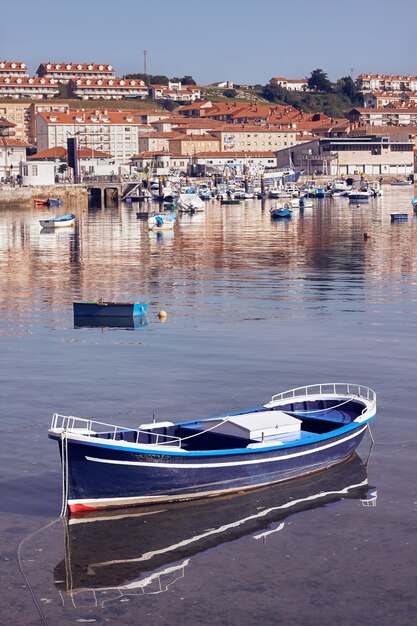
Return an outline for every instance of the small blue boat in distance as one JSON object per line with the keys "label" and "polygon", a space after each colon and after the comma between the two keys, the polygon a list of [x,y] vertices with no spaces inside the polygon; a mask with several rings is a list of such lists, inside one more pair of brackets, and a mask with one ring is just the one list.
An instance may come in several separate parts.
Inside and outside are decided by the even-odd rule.
{"label": "small blue boat in distance", "polygon": [[405,221],[408,220],[408,214],[406,213],[391,213],[391,222],[401,221]]}
{"label": "small blue boat in distance", "polygon": [[293,212],[291,206],[288,204],[290,203],[286,203],[282,206],[272,207],[270,210],[271,217],[274,218],[289,218],[291,217]]}
{"label": "small blue boat in distance", "polygon": [[137,316],[145,316],[147,308],[147,303],[119,302],[116,302],[97,300],[98,301],[76,302],[73,303],[73,307],[74,317],[99,317],[122,318],[127,318]]}

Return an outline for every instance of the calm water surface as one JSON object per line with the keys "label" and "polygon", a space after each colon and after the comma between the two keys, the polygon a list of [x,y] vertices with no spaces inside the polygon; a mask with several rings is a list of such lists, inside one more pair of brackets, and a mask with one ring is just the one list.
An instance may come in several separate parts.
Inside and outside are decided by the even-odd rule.
{"label": "calm water surface", "polygon": [[[417,332],[417,221],[410,204],[415,190],[384,187],[384,196],[361,206],[349,205],[345,198],[321,200],[303,214],[295,209],[291,221],[271,221],[268,202],[250,201],[224,208],[213,200],[202,215],[180,215],[174,231],[158,235],[147,230],[146,223],[137,219],[134,205],[84,211],[72,206],[78,217],[75,229],[41,232],[38,220],[50,211],[33,207],[0,209],[0,399],[2,427],[0,442],[0,622],[6,624],[140,623],[153,625],[352,624],[414,624],[416,608]],[[58,520],[61,504],[60,465],[57,446],[46,437],[53,411],[135,426],[152,418],[178,420],[247,408],[267,402],[272,394],[300,385],[328,381],[357,382],[374,388],[378,396],[378,419],[373,422],[374,447],[367,436],[358,451],[360,458],[318,477],[223,500],[108,515],[73,525]],[[131,329],[73,327],[72,301],[95,298],[148,301],[147,323]],[[408,222],[390,224],[390,212],[409,212]],[[161,308],[169,313],[165,324],[157,319]]]}

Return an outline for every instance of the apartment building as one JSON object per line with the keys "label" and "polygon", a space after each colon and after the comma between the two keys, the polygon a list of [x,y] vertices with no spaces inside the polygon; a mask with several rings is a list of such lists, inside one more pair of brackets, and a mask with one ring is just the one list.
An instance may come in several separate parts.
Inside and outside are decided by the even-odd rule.
{"label": "apartment building", "polygon": [[28,76],[28,69],[26,64],[21,62],[9,61],[2,61],[0,64],[0,77],[24,77]]}
{"label": "apartment building", "polygon": [[176,132],[151,132],[149,133],[141,133],[139,136],[139,153],[150,152],[155,152],[170,151],[170,141],[180,138],[183,138],[183,135]]}
{"label": "apartment building", "polygon": [[417,104],[417,92],[412,92],[369,92],[364,95],[364,103],[365,107],[375,108],[390,107],[397,108],[403,106],[404,104],[416,106]]}
{"label": "apartment building", "polygon": [[91,63],[57,63],[48,62],[44,63],[41,63],[36,71],[37,77],[44,78],[53,79],[60,83],[68,83],[70,79],[79,78],[87,78],[94,79],[114,77],[115,75],[115,70],[111,65]]}
{"label": "apartment building", "polygon": [[220,149],[220,142],[218,138],[208,134],[194,134],[178,133],[177,137],[169,140],[169,150],[177,154],[191,156],[200,152],[218,152]]}
{"label": "apartment building", "polygon": [[69,80],[68,84],[69,96],[75,98],[79,98],[84,100],[91,99],[112,99],[133,98],[146,99],[148,96],[148,88],[142,79],[128,79],[112,77],[110,78],[91,78],[78,78]]}
{"label": "apartment building", "polygon": [[[412,174],[414,170],[414,142],[410,139],[398,140],[387,136],[363,135],[350,137],[326,138],[317,138],[297,146],[292,147],[290,153],[292,162],[295,168],[304,170],[308,174],[314,173],[334,176],[359,174],[383,176],[404,176]],[[285,167],[288,163],[288,150],[281,150],[276,153],[278,167]]]}
{"label": "apartment building", "polygon": [[360,74],[356,80],[356,85],[359,90],[363,92],[374,91],[380,92],[383,91],[395,91],[399,92],[404,91],[417,91],[417,76],[407,75],[388,75],[367,73],[369,74]]}
{"label": "apartment building", "polygon": [[0,98],[5,97],[16,99],[27,98],[34,98],[39,99],[55,97],[59,95],[59,90],[57,81],[52,78],[41,78],[25,76],[0,76]]}
{"label": "apartment building", "polygon": [[348,112],[347,117],[350,122],[356,124],[390,125],[403,126],[417,123],[417,107],[411,106],[392,107],[364,108],[354,108]]}
{"label": "apartment building", "polygon": [[295,129],[286,129],[282,130],[277,128],[264,126],[228,124],[219,129],[213,129],[210,134],[217,138],[220,144],[220,151],[224,152],[229,151],[268,152],[295,145],[297,141],[297,133]]}
{"label": "apartment building", "polygon": [[39,112],[67,112],[69,108],[68,104],[56,103],[42,103],[13,100],[9,101],[0,102],[0,116],[5,118],[14,124],[14,134],[15,138],[26,142],[32,146],[36,146],[36,114]]}
{"label": "apartment building", "polygon": [[37,113],[36,119],[37,129],[37,148],[39,152],[57,146],[67,146],[67,138],[76,136],[78,140],[78,145],[82,148],[88,147],[108,153],[112,155],[117,165],[127,163],[131,157],[139,152],[139,130],[144,127],[138,111],[120,110],[92,109],[90,110],[70,110],[66,112],[45,112]]}

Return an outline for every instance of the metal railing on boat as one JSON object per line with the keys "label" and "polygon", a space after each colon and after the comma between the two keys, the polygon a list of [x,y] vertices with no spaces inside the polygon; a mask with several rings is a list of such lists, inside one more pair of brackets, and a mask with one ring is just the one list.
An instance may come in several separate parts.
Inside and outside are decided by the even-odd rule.
{"label": "metal railing on boat", "polygon": [[275,402],[288,399],[305,397],[329,395],[336,396],[350,396],[353,398],[361,398],[368,401],[369,403],[365,410],[373,409],[376,405],[376,395],[373,390],[365,386],[349,383],[322,383],[296,388],[273,395],[270,402]]}
{"label": "metal railing on boat", "polygon": [[[52,416],[51,427],[51,431],[59,432],[64,431],[89,437],[98,437],[106,435],[106,439],[117,440],[121,439],[121,435],[126,435],[126,433],[132,433],[132,439],[131,443],[140,443],[141,434],[144,437],[152,436],[152,443],[156,445],[172,445],[181,447],[181,438],[163,433],[156,432],[152,429],[146,429],[118,426],[89,419],[81,418],[73,416],[67,416],[56,413]],[[155,423],[151,426],[156,429],[160,424]]]}

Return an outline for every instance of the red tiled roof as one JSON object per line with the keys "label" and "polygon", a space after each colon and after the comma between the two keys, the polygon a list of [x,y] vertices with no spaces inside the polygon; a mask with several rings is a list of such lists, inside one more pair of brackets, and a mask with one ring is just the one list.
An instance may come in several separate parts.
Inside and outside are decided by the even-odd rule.
{"label": "red tiled roof", "polygon": [[30,77],[26,75],[24,76],[0,76],[0,85],[19,86],[56,86],[57,88],[58,83],[56,79],[52,78],[48,78]]}
{"label": "red tiled roof", "polygon": [[[37,153],[28,157],[28,160],[38,160],[61,159],[66,159],[68,154],[67,149],[61,146],[57,146]],[[83,147],[77,149],[78,158],[112,158],[113,155],[87,147]]]}
{"label": "red tiled roof", "polygon": [[137,126],[142,125],[141,116],[142,114],[140,110],[131,111],[129,110],[109,110],[87,109],[83,111],[75,110],[70,110],[67,112],[39,112],[38,114],[47,124],[68,124],[72,125],[97,124],[131,124]]}
{"label": "red tiled roof", "polygon": [[9,61],[1,61],[0,64],[0,71],[21,72],[26,74],[28,69],[26,64],[21,62]]}
{"label": "red tiled roof", "polygon": [[0,117],[0,128],[12,128],[16,126],[17,125],[13,123],[8,120],[4,117]]}
{"label": "red tiled roof", "polygon": [[7,147],[29,147],[29,143],[26,142],[22,140],[11,137],[0,136],[0,146]]}
{"label": "red tiled roof", "polygon": [[121,88],[142,87],[147,88],[147,87],[143,80],[137,79],[127,79],[115,77],[92,78],[84,77],[74,78],[69,81],[69,86],[79,89],[88,88],[92,87],[105,89],[112,88]]}
{"label": "red tiled roof", "polygon": [[60,63],[44,62],[39,65],[37,72],[42,70],[49,73],[58,72],[65,72],[75,74],[78,72],[85,72],[98,73],[102,72],[105,74],[114,73],[114,68],[110,65],[105,64],[87,63]]}

